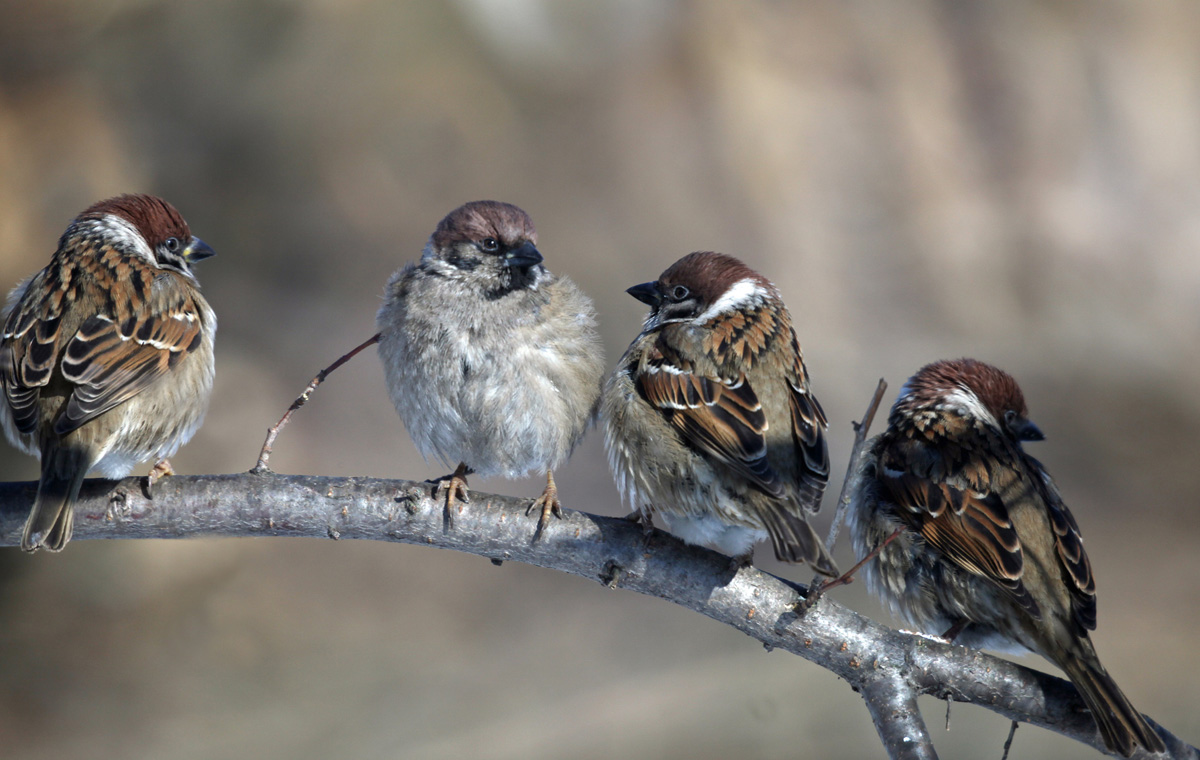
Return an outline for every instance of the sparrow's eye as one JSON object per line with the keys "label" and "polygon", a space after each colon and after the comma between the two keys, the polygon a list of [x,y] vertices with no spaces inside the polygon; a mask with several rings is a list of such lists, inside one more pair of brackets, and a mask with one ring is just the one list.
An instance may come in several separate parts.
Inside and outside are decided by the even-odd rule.
{"label": "sparrow's eye", "polygon": [[164,242],[164,246],[167,251],[171,253],[177,253],[181,245],[179,239],[174,237],[170,237]]}
{"label": "sparrow's eye", "polygon": [[1010,409],[1005,412],[1005,420],[1006,424],[1010,426],[1017,420],[1017,414],[1014,410]]}
{"label": "sparrow's eye", "polygon": [[493,237],[487,237],[480,241],[480,246],[484,252],[493,252],[498,251],[500,246],[498,240]]}
{"label": "sparrow's eye", "polygon": [[687,298],[691,294],[688,288],[682,285],[676,285],[671,291],[671,297],[673,301],[680,302]]}

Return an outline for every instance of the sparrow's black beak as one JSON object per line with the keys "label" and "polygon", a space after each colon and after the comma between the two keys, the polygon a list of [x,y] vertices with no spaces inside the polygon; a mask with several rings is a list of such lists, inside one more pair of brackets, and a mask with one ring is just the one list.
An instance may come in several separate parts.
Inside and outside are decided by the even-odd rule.
{"label": "sparrow's black beak", "polygon": [[1020,441],[1041,441],[1045,439],[1045,436],[1038,426],[1031,421],[1025,418],[1018,418],[1012,425],[1012,431]]}
{"label": "sparrow's black beak", "polygon": [[505,254],[503,263],[506,268],[527,268],[541,263],[544,259],[532,242],[525,242],[521,246],[510,251]]}
{"label": "sparrow's black beak", "polygon": [[626,292],[640,301],[652,307],[658,306],[661,300],[661,295],[658,287],[657,282],[646,282],[628,288]]}
{"label": "sparrow's black beak", "polygon": [[215,255],[215,251],[206,243],[197,237],[193,236],[190,243],[181,256],[189,265],[211,257]]}

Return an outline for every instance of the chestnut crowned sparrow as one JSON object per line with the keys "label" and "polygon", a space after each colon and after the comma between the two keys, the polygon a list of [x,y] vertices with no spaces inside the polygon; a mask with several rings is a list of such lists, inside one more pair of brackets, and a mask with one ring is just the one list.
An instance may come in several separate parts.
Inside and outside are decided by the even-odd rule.
{"label": "chestnut crowned sparrow", "polygon": [[1022,442],[1043,440],[1043,434],[1029,419],[1023,394],[1011,375],[972,358],[928,364],[906,383],[891,411],[887,430],[871,442],[847,519],[856,554],[862,559],[899,527],[902,533],[863,568],[866,583],[892,610],[922,630],[973,647],[1041,654],[1061,668],[1080,691],[1108,748],[1128,757],[1138,745],[1152,752],[1164,751],[1163,742],[1135,709],[1103,667],[1087,632],[1096,628],[1095,582],[1078,526],[1042,464],[1024,452]]}
{"label": "chestnut crowned sparrow", "polygon": [[440,221],[418,262],[409,264],[390,277],[378,315],[379,351],[391,399],[419,451],[457,469],[438,486],[446,489],[447,516],[457,500],[467,501],[466,475],[517,477],[533,472],[546,472],[547,488],[529,509],[540,508],[539,530],[561,509],[552,472],[566,461],[594,418],[604,364],[593,304],[568,278],[554,275],[543,266],[532,219],[517,206],[494,201],[477,201],[460,206]]}
{"label": "chestnut crowned sparrow", "polygon": [[94,468],[107,478],[125,478],[139,461],[157,459],[150,481],[171,471],[166,459],[194,434],[203,420],[214,381],[213,342],[217,324],[215,315],[200,293],[191,265],[214,254],[211,248],[193,235],[176,209],[161,199],[146,195],[125,195],[97,203],[78,216],[65,231],[48,266],[19,284],[10,294],[3,315],[3,333],[0,342],[0,383],[4,395],[0,420],[10,443],[41,460],[41,474],[36,499],[24,530],[22,549],[61,551],[72,535],[74,503],[85,475]]}
{"label": "chestnut crowned sparrow", "polygon": [[804,517],[818,508],[829,473],[825,414],[813,394],[790,316],[775,285],[737,259],[715,252],[698,252],[682,257],[655,281],[634,286],[627,292],[652,307],[642,329],[607,380],[600,405],[607,449],[617,486],[648,528],[654,513],[661,514],[671,531],[688,543],[709,546],[747,564],[755,544],[770,536],[777,558],[789,562],[810,562],[819,572],[836,576],[837,570],[823,543]]}

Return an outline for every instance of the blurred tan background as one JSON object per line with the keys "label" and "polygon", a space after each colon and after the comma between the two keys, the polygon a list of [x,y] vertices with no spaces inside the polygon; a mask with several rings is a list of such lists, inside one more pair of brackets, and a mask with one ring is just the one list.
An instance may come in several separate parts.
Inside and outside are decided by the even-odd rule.
{"label": "blurred tan background", "polygon": [[[550,268],[570,275],[597,300],[610,366],[638,330],[645,308],[622,292],[696,248],[735,253],[776,281],[793,311],[817,392],[830,416],[837,491],[856,419],[881,375],[896,389],[918,366],[935,359],[971,355],[1004,366],[1019,379],[1048,442],[1036,445],[1082,525],[1100,584],[1099,652],[1136,705],[1188,740],[1200,742],[1200,660],[1195,645],[1200,592],[1197,441],[1200,432],[1200,6],[1192,2],[659,2],[252,0],[218,2],[0,0],[0,286],[7,289],[45,263],[68,220],[95,200],[123,192],[148,191],[168,197],[218,253],[198,274],[219,317],[218,380],[206,426],[174,461],[180,473],[235,472],[251,467],[266,429],[318,369],[371,334],[380,292],[389,272],[416,256],[439,218],[461,202],[488,197],[515,202],[533,215]],[[675,606],[546,571],[417,547],[301,540],[77,542],[58,557],[0,550],[0,745],[6,758],[709,758],[871,757],[883,754],[860,698],[825,671]],[[282,472],[422,478],[444,474],[418,457],[389,405],[373,353],[337,372],[283,434],[271,463]],[[959,705],[945,734],[942,704],[928,700],[926,716],[943,757],[999,757],[1009,724],[987,711]],[[623,515],[593,432],[558,480],[568,507]],[[1093,751],[1025,726],[1013,747],[1016,757],[1095,757]],[[2,447],[0,478],[34,479],[34,461]],[[474,481],[474,488],[535,496],[539,482]],[[854,585],[835,597],[870,616],[887,616]],[[809,573],[776,565],[761,550],[761,565],[801,581]]]}

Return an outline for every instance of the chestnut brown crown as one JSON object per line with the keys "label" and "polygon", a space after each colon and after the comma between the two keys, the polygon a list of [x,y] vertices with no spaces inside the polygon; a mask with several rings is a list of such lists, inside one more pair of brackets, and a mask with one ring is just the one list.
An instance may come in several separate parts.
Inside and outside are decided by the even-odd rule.
{"label": "chestnut brown crown", "polygon": [[511,204],[489,200],[468,202],[450,212],[438,225],[431,239],[434,249],[446,249],[464,242],[483,243],[492,238],[498,248],[516,248],[525,243],[537,244],[537,234],[531,218],[523,209]]}
{"label": "chestnut brown crown", "polygon": [[[140,256],[159,268],[175,270],[192,278],[191,265],[214,255],[212,248],[191,233],[186,221],[170,203],[158,197],[142,194],[129,194],[107,199],[94,204],[77,217],[64,234],[60,244],[60,250],[87,249],[89,241],[100,246],[112,246],[128,254]],[[132,229],[126,228],[121,222],[128,224]],[[110,219],[122,220],[114,224]]]}
{"label": "chestnut brown crown", "polygon": [[1013,377],[995,366],[970,358],[934,362],[920,369],[906,384],[896,404],[896,410],[936,409],[944,411],[951,407],[961,414],[970,414],[974,411],[970,402],[972,397],[987,414],[973,416],[990,416],[1001,429],[1019,441],[1040,441],[1045,437],[1038,427],[1028,419],[1028,410],[1022,391]]}
{"label": "chestnut brown crown", "polygon": [[647,329],[669,322],[690,320],[704,314],[724,298],[729,298],[728,310],[742,308],[755,301],[778,297],[778,293],[770,281],[734,257],[716,252],[702,251],[688,254],[677,261],[662,273],[658,280],[633,286],[626,292],[652,307],[647,323]]}
{"label": "chestnut brown crown", "polygon": [[422,256],[424,263],[442,276],[456,279],[462,286],[481,291],[486,301],[496,301],[511,295],[535,291],[540,283],[549,276],[542,264],[543,258],[536,246],[537,233],[528,214],[514,205],[495,201],[475,201],[463,205],[451,212],[438,224]]}
{"label": "chestnut brown crown", "polygon": [[179,212],[168,202],[158,197],[142,194],[126,194],[95,203],[80,215],[79,219],[100,219],[110,214],[120,217],[130,222],[153,249],[171,237],[175,237],[186,243],[192,238],[189,227]]}

